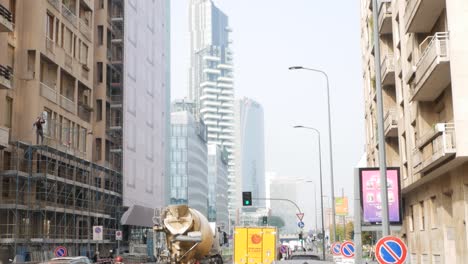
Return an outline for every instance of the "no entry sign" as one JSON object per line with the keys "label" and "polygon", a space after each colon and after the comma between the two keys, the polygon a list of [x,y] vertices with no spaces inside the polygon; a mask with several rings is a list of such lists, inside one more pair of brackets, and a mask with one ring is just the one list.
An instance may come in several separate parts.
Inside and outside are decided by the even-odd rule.
{"label": "no entry sign", "polygon": [[355,255],[355,246],[353,242],[349,241],[345,241],[342,245],[341,243],[341,249],[340,251],[342,256],[346,258],[353,258]]}
{"label": "no entry sign", "polygon": [[376,258],[380,264],[402,264],[405,262],[407,255],[407,248],[403,241],[396,237],[390,236],[381,238],[376,245]]}

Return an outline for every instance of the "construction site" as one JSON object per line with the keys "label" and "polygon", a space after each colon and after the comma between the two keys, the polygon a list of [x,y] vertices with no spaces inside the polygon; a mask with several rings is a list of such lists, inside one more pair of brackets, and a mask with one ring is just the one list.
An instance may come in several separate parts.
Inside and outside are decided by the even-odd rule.
{"label": "construction site", "polygon": [[[21,142],[17,142],[10,145],[10,149],[3,152],[3,162],[0,169],[0,259],[12,259],[16,257],[18,262],[29,261],[35,262],[50,259],[53,255],[54,249],[58,246],[66,247],[70,256],[80,255],[93,256],[98,250],[102,256],[107,256],[111,250],[116,248],[115,233],[119,226],[119,218],[121,208],[122,192],[122,176],[120,172],[113,171],[80,158],[72,154],[47,145],[32,145]],[[93,240],[93,226],[104,226],[103,240]]]}

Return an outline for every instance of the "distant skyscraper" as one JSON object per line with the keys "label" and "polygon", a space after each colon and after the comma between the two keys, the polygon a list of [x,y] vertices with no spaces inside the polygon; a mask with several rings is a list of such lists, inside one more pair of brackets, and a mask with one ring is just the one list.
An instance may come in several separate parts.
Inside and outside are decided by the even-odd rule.
{"label": "distant skyscraper", "polygon": [[214,143],[225,148],[228,154],[229,188],[228,192],[229,208],[231,216],[235,216],[236,200],[234,149],[234,97],[233,74],[232,53],[229,47],[229,37],[228,17],[209,0],[191,0],[189,13],[190,19],[191,47],[191,59],[189,93],[189,98],[194,104],[194,114],[196,118],[201,118],[207,126],[208,134],[208,143]]}
{"label": "distant skyscraper", "polygon": [[227,194],[228,188],[228,155],[226,150],[213,143],[208,144],[208,186],[209,190],[208,217],[209,221],[215,222],[219,225],[224,227],[227,231],[229,218],[228,207],[228,198]]}
{"label": "distant skyscraper", "polygon": [[[264,154],[264,115],[262,106],[253,100],[248,98],[243,98],[236,101],[236,121],[235,125],[236,129],[236,179],[238,187],[239,200],[242,191],[252,191],[253,197],[257,197],[261,198],[265,197],[265,172],[264,163],[265,159]],[[261,207],[266,205],[265,201],[257,200],[253,205]]]}
{"label": "distant skyscraper", "polygon": [[206,216],[208,212],[208,179],[207,158],[206,129],[202,122],[196,122],[192,114],[186,111],[171,113],[171,159],[170,200],[170,204],[187,204],[191,207],[196,209]]}

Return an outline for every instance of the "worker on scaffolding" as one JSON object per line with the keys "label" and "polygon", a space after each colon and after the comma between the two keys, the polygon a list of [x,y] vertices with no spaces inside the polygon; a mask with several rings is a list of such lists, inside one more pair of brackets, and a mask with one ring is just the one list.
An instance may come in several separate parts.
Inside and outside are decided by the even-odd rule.
{"label": "worker on scaffolding", "polygon": [[[43,133],[43,125],[45,122],[45,121],[42,116],[39,116],[35,122],[33,124],[36,128],[36,140],[37,144],[41,144],[43,143],[44,134]],[[40,143],[39,142],[39,136],[41,140]]]}

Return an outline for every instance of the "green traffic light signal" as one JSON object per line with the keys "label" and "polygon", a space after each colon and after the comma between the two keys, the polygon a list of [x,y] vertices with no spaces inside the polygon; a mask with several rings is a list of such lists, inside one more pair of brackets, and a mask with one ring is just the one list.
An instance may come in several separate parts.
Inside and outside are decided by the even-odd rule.
{"label": "green traffic light signal", "polygon": [[251,206],[252,204],[252,193],[250,192],[243,192],[242,194],[243,206]]}

